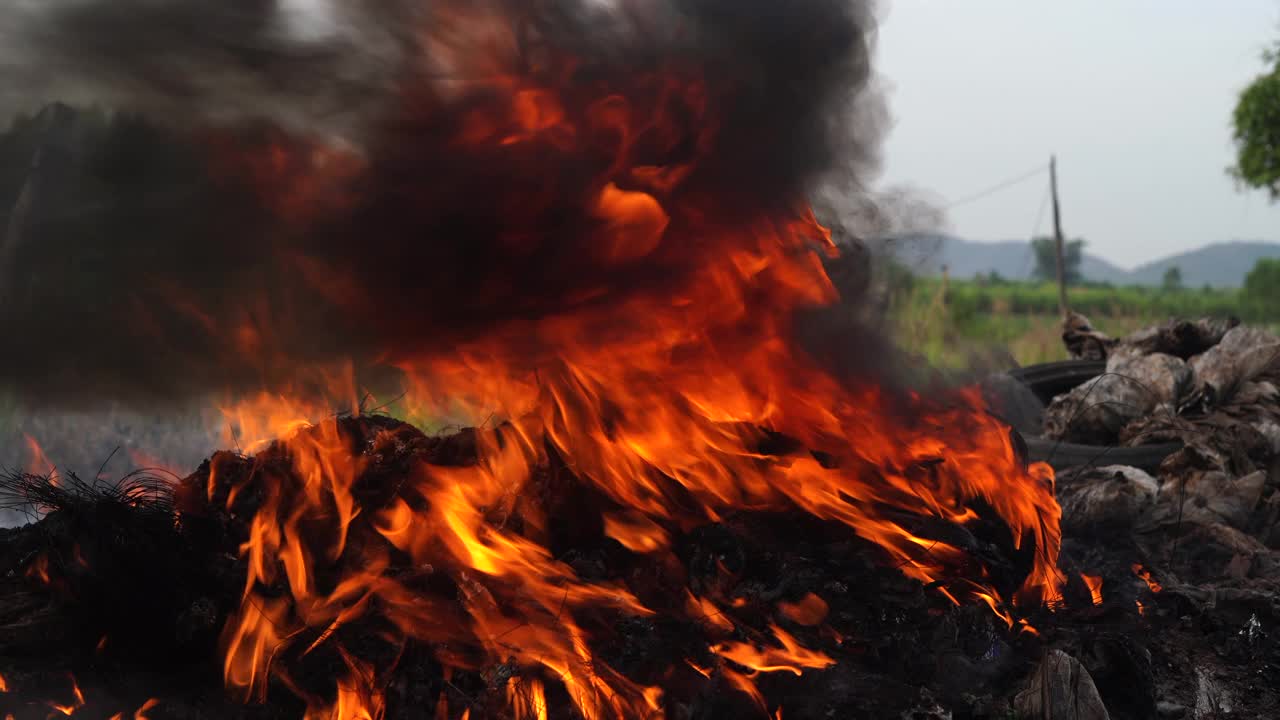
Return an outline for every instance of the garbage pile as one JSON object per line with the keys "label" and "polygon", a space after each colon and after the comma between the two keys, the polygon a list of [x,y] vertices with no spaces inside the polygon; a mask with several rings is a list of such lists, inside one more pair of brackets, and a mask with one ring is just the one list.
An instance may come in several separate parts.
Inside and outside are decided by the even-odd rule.
{"label": "garbage pile", "polygon": [[1133,448],[1174,441],[1182,444],[1149,472],[1105,459],[1058,472],[1056,494],[1062,509],[1063,569],[1094,593],[1097,617],[1079,624],[1059,622],[1051,633],[1050,650],[1017,703],[1022,717],[1151,717],[1194,718],[1267,717],[1280,675],[1280,411],[1280,336],[1233,320],[1178,320],[1113,339],[1093,328],[1077,314],[1067,320],[1063,338],[1074,359],[1106,362],[1104,372],[1053,398],[1043,413],[1043,438],[1058,442]]}
{"label": "garbage pile", "polygon": [[[1011,609],[950,601],[942,591],[975,576],[1017,587],[1036,551],[1032,544],[1003,541],[1010,533],[981,516],[968,525],[898,513],[898,520],[933,553],[938,539],[965,548],[973,574],[926,585],[903,575],[875,545],[795,508],[745,508],[705,522],[673,526],[670,554],[660,563],[613,540],[595,510],[612,501],[591,491],[558,454],[550,453],[520,496],[543,514],[495,508],[481,522],[545,532],[567,575],[632,593],[662,613],[636,618],[607,609],[581,614],[592,633],[576,646],[639,684],[663,688],[664,716],[685,719],[724,717],[1097,720],[1270,718],[1280,704],[1280,456],[1274,441],[1280,340],[1267,331],[1222,321],[1177,321],[1113,340],[1076,316],[1066,334],[1089,361],[1008,375],[1004,380],[1032,379],[1048,408],[1025,405],[1017,426],[1030,445],[1086,442],[1147,448],[1176,439],[1183,444],[1147,470],[1117,461],[1123,452],[1060,466],[1052,487],[1061,510],[1062,597]],[[253,456],[220,452],[178,486],[149,480],[124,491],[21,474],[0,475],[0,494],[48,509],[40,522],[0,532],[0,674],[7,680],[0,716],[43,718],[65,706],[81,717],[138,716],[172,719],[339,717],[417,718],[433,706],[436,718],[511,718],[523,673],[511,635],[528,626],[518,622],[499,626],[507,655],[487,657],[466,623],[451,620],[447,643],[413,636],[386,653],[388,600],[370,601],[363,613],[288,630],[289,649],[273,656],[264,696],[248,704],[223,687],[224,627],[259,602],[244,604],[249,557],[241,554],[263,505],[290,509],[311,485],[292,468],[293,448],[322,447],[280,441]],[[393,544],[373,566],[358,553],[388,545],[404,525],[390,525],[381,509],[419,503],[412,467],[452,473],[477,465],[480,433],[507,438],[503,427],[430,437],[392,418],[375,415],[332,419],[299,435],[320,440],[334,427],[359,474],[350,486],[363,511],[350,516],[342,553],[310,553],[321,562],[308,587],[331,587],[335,568],[374,567],[379,588],[398,582],[433,602],[410,630],[438,617],[459,618],[468,601],[518,609],[527,592],[523,583],[482,585],[454,560],[423,565]],[[377,715],[316,713],[332,689],[335,672],[365,656],[391,670],[373,674]],[[583,718],[564,688],[551,683],[528,717]],[[300,537],[323,537],[336,512],[298,525]],[[292,596],[280,580],[254,585],[269,601]],[[721,598],[724,609],[710,614],[696,597]],[[560,622],[563,601],[555,598],[546,610]],[[451,669],[438,658],[476,658]],[[921,466],[918,483],[930,483],[934,469]],[[772,436],[761,455],[787,446]]]}
{"label": "garbage pile", "polygon": [[1268,467],[1280,451],[1280,337],[1262,328],[1240,325],[1236,320],[1176,320],[1113,340],[1093,329],[1083,317],[1075,314],[1067,323],[1064,340],[1075,358],[1106,360],[1105,372],[1053,399],[1043,414],[1043,436],[1058,441],[1132,447],[1170,441],[1183,442],[1184,448],[1164,460],[1159,469],[1162,475],[1196,470],[1222,472],[1240,476]]}

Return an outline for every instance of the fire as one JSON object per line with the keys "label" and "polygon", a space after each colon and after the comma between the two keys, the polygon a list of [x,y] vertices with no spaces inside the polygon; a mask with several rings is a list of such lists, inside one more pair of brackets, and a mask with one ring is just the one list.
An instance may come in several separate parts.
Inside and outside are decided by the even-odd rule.
{"label": "fire", "polygon": [[825,619],[829,609],[827,603],[816,595],[809,593],[796,603],[780,602],[778,606],[779,611],[787,618],[801,625],[812,626],[818,625]]}
{"label": "fire", "polygon": [[[621,580],[586,580],[550,548],[554,517],[536,500],[537,473],[558,457],[584,491],[602,499],[600,531],[629,552],[676,565],[672,535],[741,511],[806,513],[879,546],[886,562],[955,602],[983,602],[1014,628],[1014,609],[1060,600],[1059,514],[1051,468],[1020,458],[1006,426],[987,412],[977,389],[898,396],[872,375],[848,379],[797,343],[796,316],[839,300],[821,260],[838,250],[799,190],[758,205],[703,167],[714,159],[728,103],[697,68],[662,67],[620,82],[583,85],[571,79],[581,63],[573,57],[532,60],[461,54],[440,88],[407,88],[401,123],[446,138],[444,148],[476,166],[495,166],[526,182],[493,189],[492,247],[519,259],[554,255],[570,268],[550,299],[513,294],[511,276],[476,282],[478,327],[438,335],[398,329],[377,358],[404,373],[412,412],[466,416],[478,425],[474,464],[414,463],[381,495],[363,480],[372,458],[406,440],[389,429],[365,438],[304,393],[270,391],[226,405],[228,451],[211,459],[206,499],[246,524],[240,552],[246,573],[238,610],[222,630],[223,679],[236,698],[260,703],[275,679],[305,699],[308,720],[382,718],[389,675],[409,642],[431,647],[445,669],[482,671],[511,666],[506,699],[514,718],[543,720],[552,688],[588,720],[663,716],[663,689],[627,678],[591,650],[600,616],[646,617],[657,613]],[[335,213],[373,201],[359,194],[379,164],[348,149],[294,151],[284,142],[259,146],[246,162],[218,141],[219,177],[247,179],[289,234],[320,233]],[[766,637],[755,630],[708,646],[717,667],[673,657],[670,665],[719,676],[764,707],[756,675],[819,671],[835,661],[772,623]],[[379,307],[380,293],[304,246],[290,249],[291,268],[375,330],[442,309]],[[930,535],[913,521],[1008,527],[1008,546],[1032,555],[1022,587],[1005,589],[967,550]],[[287,367],[291,348],[274,347],[269,312],[230,325],[195,307],[185,311],[236,353]],[[742,600],[689,592],[674,601],[680,612],[721,639],[744,626],[733,614]],[[364,395],[349,364],[298,369],[317,376],[345,413],[359,415]],[[293,666],[326,647],[342,664],[331,693],[321,696],[293,681]],[[343,636],[353,622],[378,617],[378,663],[356,655]],[[825,601],[810,595],[777,611],[800,626],[819,626],[829,612]],[[442,195],[413,198],[414,183],[393,186],[408,208],[459,199],[434,174],[428,186]],[[453,268],[395,267],[406,284],[445,284]],[[524,47],[516,31],[473,20],[498,36],[492,47]],[[472,99],[458,118],[431,115],[454,96]]]}
{"label": "fire", "polygon": [[631,551],[639,553],[655,552],[666,549],[670,543],[668,533],[651,519],[640,514],[609,513],[604,518],[604,526],[605,534],[614,539]]}
{"label": "fire", "polygon": [[[277,436],[292,469],[287,477],[267,465],[258,471],[271,477],[241,550],[248,568],[241,608],[224,633],[226,684],[245,700],[264,699],[269,676],[289,674],[283,656],[294,656],[340,635],[342,626],[377,609],[392,624],[391,640],[477,647],[481,661],[445,654],[445,664],[472,669],[508,657],[525,673],[507,684],[511,713],[521,719],[547,717],[544,677],[560,684],[579,713],[589,719],[661,716],[661,690],[628,681],[593,655],[581,618],[601,609],[638,616],[653,613],[624,586],[583,580],[544,546],[539,523],[549,523],[522,496],[550,451],[566,458],[578,477],[623,510],[603,517],[604,532],[633,553],[669,554],[669,527],[713,521],[732,509],[803,510],[876,542],[903,573],[924,583],[936,583],[949,599],[985,601],[1013,627],[1010,604],[1054,601],[1063,578],[1055,565],[1059,536],[1052,473],[1046,465],[1023,466],[1003,425],[985,413],[976,391],[941,397],[892,397],[873,381],[847,383],[834,376],[790,342],[792,314],[836,299],[815,249],[833,250],[827,233],[804,207],[749,227],[714,221],[717,208],[700,208],[670,195],[622,154],[585,204],[596,218],[598,261],[620,264],[675,251],[701,253],[703,272],[670,293],[632,295],[604,305],[587,302],[567,311],[499,327],[483,338],[393,358],[412,383],[409,400],[427,408],[462,404],[477,417],[501,417],[502,428],[477,432],[479,459],[472,467],[412,467],[399,495],[381,506],[365,507],[354,492],[365,461],[333,417],[301,431],[309,415],[294,397],[264,396],[227,410],[240,429],[236,447],[250,448]],[[981,575],[956,581],[953,569],[971,565],[964,551],[902,525],[901,512],[963,524],[978,520],[975,503],[988,507],[1009,526],[1014,547],[1035,546],[1035,565],[1016,598],[1004,597]],[[768,643],[722,642],[712,651],[749,673],[720,668],[731,684],[763,704],[752,678],[761,672],[805,673],[835,662],[774,625]],[[570,116],[526,87],[507,96],[520,132],[497,136],[472,127],[457,141],[517,148],[527,143],[570,143]],[[362,516],[413,565],[444,570],[459,587],[460,607],[422,593],[386,571],[391,557],[362,539],[363,557],[350,559],[348,530]],[[378,670],[353,663],[338,681],[336,701],[315,698],[307,718],[381,718]],[[826,608],[815,598],[779,611],[802,625],[820,622]],[[721,631],[735,627],[709,600],[691,598],[690,607]],[[761,451],[767,431],[795,439],[803,448],[778,454]],[[210,497],[232,456],[219,456],[213,464]],[[502,526],[519,501],[525,511],[523,529]],[[310,628],[321,635],[304,649],[293,645]],[[229,487],[224,500],[230,508],[245,488]],[[267,587],[287,587],[286,595],[264,595]],[[318,580],[339,568],[337,583]]]}
{"label": "fire", "polygon": [[[48,700],[45,704],[54,712],[47,717],[52,718],[60,716],[68,717],[85,715],[81,712],[87,705],[85,697],[74,676],[69,677],[72,688],[72,700],[66,704]],[[121,711],[110,716],[110,720],[148,720],[148,713],[159,705],[160,701],[155,698],[151,698],[146,701],[134,712],[127,715]],[[9,689],[4,677],[0,674],[0,693],[7,693]],[[5,714],[5,720],[12,720],[13,714]],[[90,706],[86,712],[93,711]],[[104,714],[97,717],[105,717]]]}
{"label": "fire", "polygon": [[712,602],[705,598],[699,598],[688,592],[686,606],[686,612],[692,617],[696,617],[702,620],[707,627],[725,633],[731,633],[735,627],[733,623],[725,613]]}
{"label": "fire", "polygon": [[[153,709],[159,704],[159,700],[153,698],[149,699],[130,716],[131,720],[149,720],[148,712]],[[110,720],[126,720],[126,715],[123,713],[117,713],[111,717]]]}
{"label": "fire", "polygon": [[34,557],[28,566],[25,572],[25,576],[29,579],[43,586],[49,586],[52,580],[49,570],[49,562],[48,555],[42,552]]}
{"label": "fire", "polygon": [[775,625],[771,625],[771,630],[782,648],[766,647],[757,647],[746,643],[728,642],[712,647],[715,653],[757,673],[788,672],[800,676],[806,668],[820,669],[831,666],[835,661],[823,653],[804,649],[796,639]]}
{"label": "fire", "polygon": [[1103,601],[1103,595],[1102,590],[1103,580],[1101,576],[1093,576],[1082,573],[1080,577],[1084,582],[1088,588],[1094,605],[1101,605]]}
{"label": "fire", "polygon": [[[921,538],[852,504],[857,497],[887,498],[953,519],[966,518],[961,489],[899,481],[882,488],[871,476],[867,485],[803,457],[773,458],[748,451],[745,442],[755,434],[740,423],[729,430],[668,409],[654,428],[618,423],[610,444],[583,409],[577,411],[589,434],[580,438],[567,418],[548,415],[553,431],[526,415],[504,430],[479,433],[480,461],[472,467],[416,467],[401,495],[382,508],[364,509],[353,491],[365,462],[334,417],[298,433],[292,413],[279,413],[291,474],[265,485],[267,496],[250,522],[250,537],[241,549],[248,566],[243,607],[225,632],[226,682],[246,699],[263,699],[269,675],[287,671],[274,662],[307,627],[323,631],[311,648],[327,640],[346,624],[380,606],[402,637],[435,642],[477,642],[490,657],[512,657],[522,666],[540,668],[563,684],[584,718],[602,718],[660,714],[661,693],[613,674],[588,650],[586,631],[575,623],[576,614],[605,606],[632,615],[651,613],[625,587],[583,582],[537,541],[536,524],[522,533],[494,525],[490,518],[509,513],[531,473],[544,459],[543,443],[551,436],[567,456],[579,458],[578,472],[632,510],[605,517],[604,531],[635,553],[664,553],[670,541],[660,523],[682,515],[669,501],[662,483],[678,481],[702,501],[706,520],[734,506],[783,508],[789,501],[820,516],[844,521],[897,556],[905,573],[924,580],[945,579],[948,558],[958,558],[961,551]],[[462,591],[463,617],[384,574],[390,558],[375,552],[361,557],[330,590],[317,583],[317,575],[345,559],[349,527],[365,513],[378,534],[419,566],[451,568]],[[774,625],[773,644],[720,643],[712,651],[752,673],[722,670],[733,685],[754,697],[752,677],[759,672],[802,672],[829,666],[833,661]],[[372,683],[376,673],[351,661],[348,678],[339,681],[336,705],[317,704],[307,717],[380,718],[382,700]],[[734,620],[709,599],[690,596],[688,613],[721,632],[733,631]],[[811,595],[796,603],[780,603],[779,612],[801,625],[820,623],[827,610],[821,599]],[[510,696],[516,717],[538,717],[544,704],[542,686],[529,680]],[[1013,623],[992,589],[970,581],[953,586],[954,597],[973,596]],[[582,399],[556,387],[555,413],[569,413]],[[1051,580],[1040,587],[1033,572],[1029,591],[1053,590],[1054,567],[1040,567]],[[213,464],[210,492],[216,491],[221,466],[235,456],[219,455]],[[258,587],[287,586],[289,597],[264,597]],[[243,488],[229,487],[225,495],[230,508]],[[373,446],[397,442],[391,434],[372,439]],[[735,438],[740,442],[738,454],[722,454]],[[698,404],[707,409],[722,407],[708,396]],[[666,424],[691,430],[689,436],[667,430]],[[981,449],[972,449],[971,460],[982,459]],[[317,522],[330,530],[316,534]]]}
{"label": "fire", "polygon": [[1133,564],[1131,568],[1134,574],[1145,582],[1152,593],[1158,593],[1162,591],[1162,586],[1153,577],[1149,570],[1148,570],[1140,564]]}
{"label": "fire", "polygon": [[65,704],[61,704],[54,702],[49,702],[49,706],[56,712],[69,717],[85,705],[85,700],[83,694],[74,677],[71,678],[73,699],[71,703]]}
{"label": "fire", "polygon": [[27,448],[28,462],[25,470],[28,474],[53,477],[56,470],[55,466],[49,459],[36,439],[25,432],[23,436]]}
{"label": "fire", "polygon": [[508,683],[508,701],[515,717],[526,718],[533,720],[547,720],[547,706],[543,684],[537,679],[521,680]]}

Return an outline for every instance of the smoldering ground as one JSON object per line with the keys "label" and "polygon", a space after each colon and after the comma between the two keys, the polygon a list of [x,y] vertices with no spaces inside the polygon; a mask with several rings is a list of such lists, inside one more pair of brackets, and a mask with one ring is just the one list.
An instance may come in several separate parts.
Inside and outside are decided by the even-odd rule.
{"label": "smoldering ground", "polygon": [[[99,115],[54,105],[25,124],[19,150],[31,150],[25,175],[2,205],[8,216],[0,263],[0,332],[9,347],[0,359],[0,379],[27,407],[90,406],[107,400],[149,406],[220,391],[292,385],[298,368],[351,358],[362,366],[447,347],[509,322],[623,301],[634,293],[666,293],[693,279],[711,258],[677,217],[654,252],[620,262],[593,250],[599,222],[589,202],[622,156],[630,166],[689,167],[689,173],[661,198],[665,207],[693,198],[722,227],[748,225],[835,179],[855,195],[876,165],[881,99],[868,85],[875,9],[864,1],[681,0],[605,3],[582,0],[334,4],[331,32],[291,30],[278,4],[261,0],[212,3],[194,0],[60,0],[18,4],[0,22],[8,86],[41,88],[31,95],[101,103],[113,111]],[[499,116],[494,75],[555,90],[580,136],[506,145],[460,145],[456,140],[477,114]],[[586,98],[628,97],[625,124],[590,115]],[[699,92],[672,93],[669,78],[695,80]]]}

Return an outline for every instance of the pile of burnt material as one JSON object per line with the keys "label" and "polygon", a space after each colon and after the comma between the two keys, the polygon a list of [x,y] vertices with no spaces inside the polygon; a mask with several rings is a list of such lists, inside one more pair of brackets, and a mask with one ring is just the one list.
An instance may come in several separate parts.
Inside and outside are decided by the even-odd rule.
{"label": "pile of burnt material", "polygon": [[[1116,339],[1105,336],[1078,315],[1068,319],[1064,340],[1075,357],[1105,363],[1105,371],[1054,397],[1043,413],[1043,434],[1054,442],[1087,443],[1100,450],[1090,461],[1059,473],[1057,495],[1063,511],[1063,569],[1096,590],[1097,618],[1068,630],[1069,624],[1057,625],[1059,647],[1086,664],[1101,691],[1114,684],[1127,688],[1123,703],[1106,702],[1112,717],[1267,717],[1280,671],[1276,637],[1280,630],[1280,473],[1280,338],[1262,329],[1219,320],[1173,321]],[[1127,449],[1167,447],[1144,470],[1117,461]],[[1049,658],[1044,666],[1066,677],[1079,670],[1069,660]],[[1135,615],[1144,632],[1130,632]]]}
{"label": "pile of burnt material", "polygon": [[1062,441],[1133,446],[1158,441],[1179,440],[1188,446],[1171,464],[1208,467],[1242,473],[1265,465],[1280,449],[1280,338],[1264,329],[1215,320],[1177,321],[1139,331],[1115,340],[1087,327],[1088,321],[1077,315],[1069,321],[1064,337],[1070,350],[1105,361],[1105,372],[1053,400],[1044,414],[1044,436]]}
{"label": "pile of burnt material", "polygon": [[[928,585],[909,578],[878,547],[841,526],[798,511],[741,511],[699,524],[672,524],[667,552],[639,552],[611,537],[601,523],[609,503],[552,454],[514,504],[490,508],[484,522],[515,537],[538,537],[555,578],[501,579],[447,565],[416,562],[387,509],[412,507],[424,523],[435,517],[413,492],[413,467],[466,468],[477,463],[477,442],[502,440],[502,428],[431,438],[389,417],[346,417],[300,431],[332,451],[328,463],[356,468],[346,514],[294,512],[317,487],[282,442],[250,456],[221,452],[179,484],[141,475],[111,486],[78,479],[12,475],[4,482],[8,496],[41,510],[40,521],[0,533],[0,665],[3,711],[20,720],[65,712],[79,717],[214,718],[578,718],[592,691],[571,657],[558,667],[551,655],[563,643],[591,662],[594,678],[619,692],[595,695],[598,717],[1007,718],[1041,666],[1050,625],[1096,612],[1089,591],[1073,585],[1055,612],[1039,611],[1031,628],[980,603],[954,604],[970,573],[1011,597],[1030,571],[1029,547],[1014,548],[1009,531],[979,508],[964,526],[938,518],[900,518],[926,544],[936,539],[964,549],[973,559],[955,578]],[[344,529],[342,546],[324,552],[282,544],[272,571],[257,565],[271,526],[331,535],[336,522]],[[242,664],[246,621],[262,621],[271,644],[252,667]],[[602,600],[584,611],[578,597],[633,596],[648,612],[635,612]],[[658,688],[648,712],[626,704],[630,688]],[[531,607],[533,593],[562,581],[565,592],[547,607]],[[481,635],[477,617],[526,618]],[[1137,613],[1121,614],[1122,632],[1139,632]],[[545,637],[530,632],[539,623],[558,630]],[[369,591],[344,595],[357,579]],[[283,525],[258,522],[270,511]]]}
{"label": "pile of burnt material", "polygon": [[[899,522],[923,542],[962,548],[970,560],[951,577],[927,585],[907,577],[879,546],[805,512],[745,508],[702,523],[673,522],[663,527],[671,542],[659,553],[612,527],[628,514],[584,481],[552,450],[517,497],[485,508],[483,523],[521,552],[520,539],[537,538],[544,575],[501,579],[452,565],[447,551],[428,564],[410,538],[418,529],[395,522],[399,509],[424,524],[443,518],[414,489],[421,463],[462,473],[480,463],[478,447],[517,443],[503,428],[432,437],[384,416],[334,419],[300,431],[307,444],[278,442],[254,454],[219,453],[181,482],[138,474],[119,484],[13,474],[2,483],[10,501],[38,511],[39,521],[0,534],[0,711],[19,719],[51,716],[176,718],[562,718],[599,717],[972,718],[1265,718],[1280,700],[1280,534],[1274,531],[1280,506],[1277,477],[1261,455],[1188,445],[1156,474],[1117,465],[1081,467],[1059,474],[1056,489],[1062,512],[1064,596],[1045,607],[996,608],[950,601],[975,577],[1010,598],[1030,572],[1029,547],[1015,547],[1007,527],[977,507],[964,523],[903,514]],[[1262,370],[1234,385],[1197,386],[1202,410],[1171,415],[1189,426],[1228,407],[1241,388],[1268,382]],[[320,449],[324,473],[352,475],[344,493],[320,487],[298,455],[301,446]],[[316,493],[329,493],[318,511],[299,511]],[[1234,348],[1230,330],[1213,347]],[[499,548],[492,535],[475,552]]]}

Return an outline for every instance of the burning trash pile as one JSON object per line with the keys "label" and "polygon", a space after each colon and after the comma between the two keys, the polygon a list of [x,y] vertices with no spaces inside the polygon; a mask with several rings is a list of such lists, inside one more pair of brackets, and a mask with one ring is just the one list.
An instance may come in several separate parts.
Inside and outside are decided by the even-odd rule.
{"label": "burning trash pile", "polygon": [[[8,680],[10,707],[40,718],[78,692],[87,717],[105,716],[153,701],[152,717],[421,717],[424,708],[438,717],[760,717],[881,716],[955,701],[999,711],[999,693],[1011,694],[1039,647],[1035,632],[998,600],[1027,585],[1041,552],[1018,546],[1004,521],[979,503],[971,521],[886,508],[885,529],[912,532],[904,556],[786,499],[698,510],[701,492],[666,480],[672,515],[638,509],[580,473],[550,442],[533,447],[518,423],[431,437],[386,416],[332,417],[250,455],[222,451],[177,485],[139,476],[112,490],[76,481],[14,475],[5,489],[44,504],[49,512],[41,522],[6,532],[3,562],[23,571],[4,580],[0,670]],[[754,460],[767,478],[811,454],[788,438],[760,432]],[[514,475],[496,473],[524,459],[537,457],[537,465]],[[935,664],[937,652],[952,653],[958,666],[945,672]]]}
{"label": "burning trash pile", "polygon": [[[37,150],[5,237],[2,330],[33,345],[93,351],[3,356],[0,377],[29,410],[125,403],[155,408],[225,392],[229,435],[199,471],[179,479],[151,471],[108,483],[94,472],[8,475],[4,494],[40,518],[0,541],[0,701],[14,717],[285,718],[806,718],[932,712],[940,701],[992,708],[1030,670],[1036,614],[1064,606],[1053,472],[1021,455],[1016,439],[971,390],[906,391],[894,383],[875,333],[852,322],[822,261],[840,252],[807,203],[820,184],[842,179],[851,193],[874,156],[876,96],[867,90],[873,17],[864,2],[404,2],[333,5],[343,31],[284,38],[270,3],[128,2],[24,6],[11,23],[37,67],[79,71],[78,83],[145,114],[118,116],[93,133],[53,133]],[[368,375],[398,381],[401,406],[436,417],[464,417],[472,429],[431,436],[370,410]]]}
{"label": "burning trash pile", "polygon": [[[14,17],[29,52],[142,115],[117,117],[101,134],[58,134],[40,146],[5,235],[0,329],[33,345],[94,351],[0,357],[0,380],[31,411],[118,403],[157,408],[226,393],[227,437],[194,474],[143,471],[112,482],[95,473],[8,473],[0,491],[39,520],[0,537],[0,709],[14,717],[257,718],[578,718],[1061,717],[1053,702],[1136,718],[1156,708],[1156,661],[1140,641],[1148,627],[1196,642],[1228,596],[1254,609],[1246,628],[1222,621],[1223,648],[1265,675],[1270,649],[1264,589],[1225,594],[1189,584],[1176,543],[1147,548],[1116,517],[1064,542],[1059,496],[1072,511],[1069,528],[1092,527],[1065,499],[1102,481],[1083,473],[1058,481],[973,389],[908,390],[895,380],[884,342],[857,321],[858,292],[838,293],[823,264],[841,251],[807,204],[818,185],[841,179],[850,193],[875,156],[868,60],[874,21],[863,2],[527,2],[334,4],[344,32],[284,39],[270,3],[128,2],[33,5]],[[1224,521],[1204,526],[1246,545],[1256,515],[1215,504],[1216,476],[1198,475],[1177,487]],[[378,412],[368,377],[397,384],[396,402],[416,416],[465,418],[466,429],[430,434]],[[1212,659],[1201,658],[1194,692],[1243,709],[1272,698],[1220,683]],[[1269,555],[1244,553],[1228,565],[1241,584],[1266,576]],[[1138,510],[1155,480],[1116,470]],[[81,212],[60,216],[57,201],[74,191]]]}

